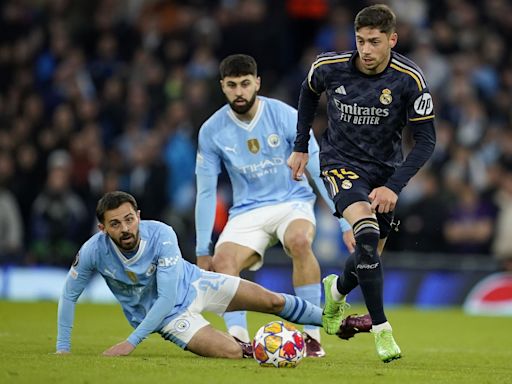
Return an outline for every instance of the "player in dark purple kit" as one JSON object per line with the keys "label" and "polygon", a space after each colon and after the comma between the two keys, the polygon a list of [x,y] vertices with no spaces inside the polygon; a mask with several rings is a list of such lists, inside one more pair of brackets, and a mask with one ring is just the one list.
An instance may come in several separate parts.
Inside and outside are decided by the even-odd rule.
{"label": "player in dark purple kit", "polygon": [[[377,352],[382,361],[387,362],[401,357],[401,352],[392,335],[392,329],[384,313],[383,296],[383,274],[380,258],[386,239],[393,225],[393,213],[400,191],[432,155],[435,144],[435,135],[433,102],[421,70],[410,60],[391,50],[397,44],[396,17],[387,5],[377,4],[361,9],[354,21],[357,50],[338,53],[328,53],[318,56],[301,87],[297,132],[294,150],[288,161],[294,179],[301,179],[308,160],[308,147],[309,133],[320,96],[324,92],[327,98],[328,127],[323,134],[320,143],[320,158],[322,175],[336,207],[336,215],[344,217],[352,226],[356,241],[355,252],[348,258],[342,275],[329,275],[324,279],[325,299],[323,326],[327,333],[332,334],[338,330],[346,307],[346,295],[359,284],[371,317]],[[402,149],[402,132],[405,126],[411,127],[414,145],[404,160]]]}

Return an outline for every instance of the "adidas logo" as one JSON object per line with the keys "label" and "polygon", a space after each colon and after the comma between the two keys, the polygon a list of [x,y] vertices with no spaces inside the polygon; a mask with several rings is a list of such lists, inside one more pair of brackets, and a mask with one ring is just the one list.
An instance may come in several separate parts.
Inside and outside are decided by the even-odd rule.
{"label": "adidas logo", "polygon": [[345,95],[347,94],[344,86],[342,85],[341,85],[337,88],[336,88],[334,92],[338,94]]}

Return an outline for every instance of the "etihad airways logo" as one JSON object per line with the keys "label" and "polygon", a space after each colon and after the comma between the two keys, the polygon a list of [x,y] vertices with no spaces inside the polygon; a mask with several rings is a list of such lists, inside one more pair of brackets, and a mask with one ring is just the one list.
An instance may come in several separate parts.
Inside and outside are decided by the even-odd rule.
{"label": "etihad airways logo", "polygon": [[260,177],[266,174],[277,173],[276,167],[285,164],[284,158],[278,157],[273,157],[275,158],[261,160],[261,161],[250,164],[239,166],[238,169],[242,174],[249,175],[249,177]]}
{"label": "etihad airways logo", "polygon": [[388,108],[370,107],[366,107],[360,106],[356,103],[350,104],[346,104],[336,99],[334,99],[335,104],[340,112],[340,121],[348,122],[354,124],[367,124],[376,125],[380,123],[380,117],[388,117],[390,113]]}

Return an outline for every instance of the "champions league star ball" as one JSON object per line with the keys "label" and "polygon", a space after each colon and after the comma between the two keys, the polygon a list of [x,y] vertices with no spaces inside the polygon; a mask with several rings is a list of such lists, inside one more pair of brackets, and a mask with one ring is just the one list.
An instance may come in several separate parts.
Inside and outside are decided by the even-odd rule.
{"label": "champions league star ball", "polygon": [[259,329],[253,340],[253,355],[256,361],[263,367],[275,367],[279,368],[286,367],[296,367],[305,355],[305,346],[303,337],[300,331],[291,324],[280,321],[272,321]]}

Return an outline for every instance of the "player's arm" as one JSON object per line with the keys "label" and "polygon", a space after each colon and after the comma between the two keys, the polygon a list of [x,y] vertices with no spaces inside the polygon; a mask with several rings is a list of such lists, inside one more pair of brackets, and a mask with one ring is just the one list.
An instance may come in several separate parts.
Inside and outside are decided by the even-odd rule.
{"label": "player's arm", "polygon": [[295,180],[300,180],[304,173],[305,168],[308,162],[308,145],[310,138],[310,132],[319,102],[322,88],[319,86],[320,82],[317,78],[316,73],[312,68],[305,81],[302,84],[299,99],[298,112],[298,116],[294,149],[287,162],[292,172],[292,178]]}
{"label": "player's arm", "polygon": [[181,254],[177,244],[177,240],[174,235],[173,244],[165,248],[162,254],[166,255],[161,258],[165,259],[164,262],[159,262],[157,266],[156,279],[158,297],[144,319],[126,340],[115,345],[104,351],[103,355],[108,356],[124,356],[130,354],[148,335],[157,330],[166,316],[171,312],[175,305],[177,296],[178,283],[183,273],[183,264]]}
{"label": "player's arm", "polygon": [[[320,176],[319,146],[311,131],[311,138],[309,146],[309,150],[310,156],[309,161],[306,167],[310,176],[322,198],[334,215],[335,212],[335,207],[333,202],[329,195],[324,183]],[[343,240],[350,253],[354,252],[355,248],[355,239],[353,235],[352,228],[348,222],[343,217],[338,219],[343,236]]]}
{"label": "player's arm", "polygon": [[197,174],[196,177],[197,190],[195,212],[196,240],[196,249],[197,265],[201,268],[207,270],[212,270],[212,245],[211,238],[214,224],[216,208],[216,192],[218,177],[209,175]]}
{"label": "player's arm", "polygon": [[212,260],[213,246],[211,240],[214,225],[216,210],[216,192],[218,179],[218,175],[221,171],[221,160],[216,147],[210,135],[214,132],[216,127],[206,123],[200,128],[198,139],[198,150],[196,164],[196,196],[195,215],[196,237],[196,249],[197,265],[201,268],[207,270],[212,270]]}
{"label": "player's arm", "polygon": [[412,132],[414,141],[414,145],[401,166],[397,168],[395,172],[388,181],[385,186],[390,189],[398,195],[402,189],[409,181],[427,161],[431,156],[435,148],[436,136],[434,124],[433,120],[429,120],[421,124],[411,125]]}
{"label": "player's arm", "polygon": [[91,261],[87,254],[81,250],[77,255],[73,264],[68,273],[58,305],[57,327],[58,329],[56,347],[56,354],[66,354],[71,352],[71,335],[74,319],[75,308],[76,302],[87,285],[94,271]]}

